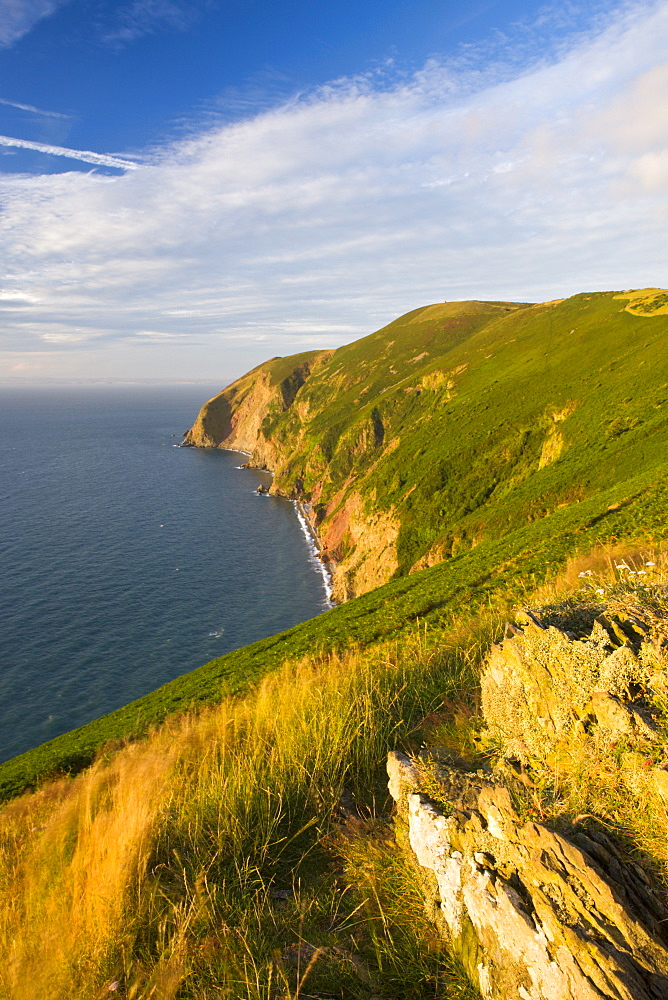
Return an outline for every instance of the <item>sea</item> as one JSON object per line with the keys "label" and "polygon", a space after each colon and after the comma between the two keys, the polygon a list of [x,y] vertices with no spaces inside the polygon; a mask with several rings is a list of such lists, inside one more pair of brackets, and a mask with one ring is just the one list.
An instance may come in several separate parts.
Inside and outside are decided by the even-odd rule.
{"label": "sea", "polygon": [[0,762],[115,709],[218,656],[311,618],[329,607],[327,583],[310,538],[292,501],[256,493],[257,487],[272,482],[268,473],[240,468],[247,456],[236,452],[179,447],[184,432],[193,422],[202,403],[221,389],[221,385],[92,385],[10,386],[0,390]]}

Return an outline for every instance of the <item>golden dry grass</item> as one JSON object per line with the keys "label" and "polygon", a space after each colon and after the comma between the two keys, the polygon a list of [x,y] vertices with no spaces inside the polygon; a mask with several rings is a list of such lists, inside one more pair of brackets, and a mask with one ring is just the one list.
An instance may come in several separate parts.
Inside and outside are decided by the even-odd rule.
{"label": "golden dry grass", "polygon": [[[374,840],[373,811],[384,807],[383,761],[389,748],[411,745],[423,717],[473,685],[476,664],[499,621],[489,613],[473,626],[458,625],[444,645],[431,643],[418,628],[408,644],[287,664],[249,694],[163,726],[147,739],[121,748],[74,779],[62,780],[6,805],[0,813],[0,988],[6,1000],[84,1000],[110,995],[139,1000],[185,997],[294,998],[324,983],[330,996],[367,997],[389,982],[396,997],[467,994],[467,985],[442,954],[422,952],[420,919],[398,920],[402,905],[414,912],[416,901],[383,903],[379,877],[369,880],[381,850],[386,882],[399,879],[400,859],[387,845],[387,832]],[[335,837],[343,793],[358,805],[345,818],[343,839]]]}
{"label": "golden dry grass", "polygon": [[[112,995],[133,1000],[207,1000],[220,997],[260,1000],[387,996],[406,998],[475,996],[420,916],[420,901],[395,847],[386,818],[383,764],[388,748],[417,749],[425,738],[472,757],[480,753],[474,691],[479,667],[505,619],[502,611],[487,610],[475,621],[455,621],[446,631],[427,636],[418,624],[409,643],[285,664],[250,693],[189,717],[171,720],[146,739],[114,750],[77,778],[56,781],[0,810],[0,995],[7,1000],[89,1000]],[[667,739],[640,750],[607,740],[571,743],[564,766],[535,767],[524,805],[532,816],[554,823],[600,823],[626,841],[657,879],[668,869],[668,815],[652,777],[652,768],[668,758]],[[660,642],[668,611],[659,600],[668,577],[664,553],[616,546],[573,560],[560,577],[536,594],[531,606],[593,598],[651,613]]]}
{"label": "golden dry grass", "polygon": [[666,290],[658,288],[648,288],[628,291],[618,294],[613,298],[629,300],[624,310],[638,316],[655,316],[668,314],[668,306],[665,302]]}
{"label": "golden dry grass", "polygon": [[2,889],[4,904],[0,913],[0,940],[3,954],[2,981],[7,995],[23,1000],[61,996],[87,982],[104,964],[122,923],[128,897],[137,891],[149,857],[176,752],[164,734],[153,741],[125,748],[108,764],[98,763],[74,781],[63,780],[7,806],[0,815]]}

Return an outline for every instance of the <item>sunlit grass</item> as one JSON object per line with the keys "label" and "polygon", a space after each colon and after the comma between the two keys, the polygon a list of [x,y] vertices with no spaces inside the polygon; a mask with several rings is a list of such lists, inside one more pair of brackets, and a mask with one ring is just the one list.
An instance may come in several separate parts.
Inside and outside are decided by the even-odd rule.
{"label": "sunlit grass", "polygon": [[467,985],[434,938],[430,941],[418,898],[392,840],[384,813],[388,806],[383,765],[388,749],[419,746],[423,720],[474,689],[479,661],[499,624],[499,616],[487,614],[473,624],[461,624],[437,644],[418,626],[404,644],[298,661],[267,677],[254,692],[162,727],[148,739],[129,745],[76,778],[61,781],[6,805],[2,813],[1,980],[6,998],[87,998],[112,994],[129,998],[210,997],[268,998],[469,996]]}
{"label": "sunlit grass", "polygon": [[[113,995],[131,1000],[204,1000],[221,997],[255,1000],[471,998],[475,994],[426,920],[416,881],[394,841],[383,763],[390,748],[416,753],[424,745],[439,745],[477,765],[494,764],[484,740],[476,696],[478,673],[492,642],[501,636],[505,612],[489,609],[437,632],[417,623],[405,641],[288,662],[246,694],[168,722],[146,738],[106,754],[79,777],[59,780],[7,804],[0,812],[0,985],[6,1000],[89,1000]],[[633,747],[607,740],[571,741],[560,764],[532,762],[518,805],[524,816],[565,829],[596,825],[618,839],[659,883],[668,867],[667,814],[652,778],[652,768],[668,758],[668,723],[651,746]],[[667,619],[664,557],[642,549],[603,549],[574,562],[529,604],[560,614],[595,614],[604,605],[651,612],[658,643]]]}

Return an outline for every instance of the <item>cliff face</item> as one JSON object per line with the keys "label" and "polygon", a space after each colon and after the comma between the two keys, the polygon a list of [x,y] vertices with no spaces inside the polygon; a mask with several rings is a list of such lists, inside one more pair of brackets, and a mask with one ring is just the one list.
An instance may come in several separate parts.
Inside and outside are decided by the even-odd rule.
{"label": "cliff face", "polygon": [[599,293],[538,305],[491,302],[442,303],[415,310],[376,333],[337,350],[273,359],[245,375],[205,405],[184,443],[249,452],[249,464],[274,471],[273,493],[301,500],[322,544],[323,556],[334,568],[334,592],[338,601],[361,594],[393,578],[433,564],[595,494],[637,472],[637,455],[646,463],[659,462],[668,434],[662,408],[668,379],[668,317],[661,308],[642,312],[635,297],[632,313],[625,307],[635,293]]}
{"label": "cliff face", "polygon": [[299,390],[311,373],[330,356],[332,352],[308,352],[288,359],[274,358],[238,379],[216,396],[204,404],[193,427],[186,433],[183,444],[187,446],[214,447],[240,451],[254,455],[254,463],[270,468],[276,456],[274,448],[261,432],[262,423],[269,415],[284,412],[292,405]]}

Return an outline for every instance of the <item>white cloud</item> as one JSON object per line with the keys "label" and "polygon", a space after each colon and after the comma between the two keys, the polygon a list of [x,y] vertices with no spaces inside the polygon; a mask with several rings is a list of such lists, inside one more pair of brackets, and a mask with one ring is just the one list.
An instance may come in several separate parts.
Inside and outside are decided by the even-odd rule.
{"label": "white cloud", "polygon": [[633,159],[629,166],[628,173],[629,178],[638,181],[640,189],[647,192],[665,192],[668,188],[668,147],[658,152],[650,152]]}
{"label": "white cloud", "polygon": [[61,119],[67,119],[71,116],[63,113],[41,109],[31,105],[12,101],[4,98],[0,98],[0,104],[20,110],[29,112],[38,116]]}
{"label": "white cloud", "polygon": [[16,289],[12,290],[4,290],[0,291],[0,303],[29,304],[35,303],[40,300],[32,294]]}
{"label": "white cloud", "polygon": [[78,345],[89,342],[97,339],[103,335],[100,331],[87,329],[79,329],[70,327],[62,328],[57,324],[53,324],[49,329],[39,335],[41,341],[51,344]]}
{"label": "white cloud", "polygon": [[69,158],[96,165],[128,170],[138,169],[138,164],[133,161],[107,154],[101,154],[91,151],[79,150],[0,135],[0,145],[6,147],[20,148],[37,151],[42,153]]}
{"label": "white cloud", "polygon": [[[667,285],[668,275],[656,249],[663,246],[668,202],[668,119],[662,99],[668,74],[668,4],[638,5],[612,19],[603,35],[585,39],[546,64],[509,75],[459,81],[456,69],[431,63],[412,78],[380,90],[372,80],[345,81],[242,122],[208,128],[145,158],[143,167],[116,178],[80,173],[0,179],[0,196],[5,206],[0,232],[8,277],[0,286],[34,296],[3,321],[2,336],[9,350],[38,351],[52,323],[55,344],[89,375],[115,367],[151,375],[157,362],[188,377],[207,376],[214,367],[232,376],[262,360],[264,353],[287,353],[305,346],[334,346],[379,327],[403,311],[443,298],[550,299],[585,289]],[[63,336],[87,330],[85,354]]]}
{"label": "white cloud", "polygon": [[9,47],[30,31],[39,21],[52,14],[70,0],[2,0],[0,7],[0,47]]}

